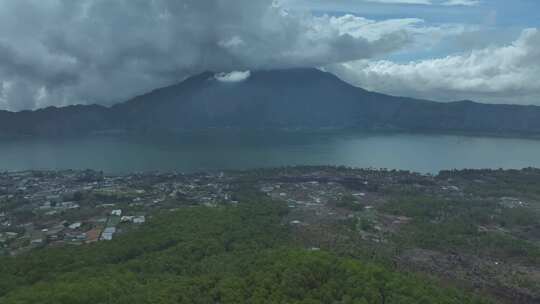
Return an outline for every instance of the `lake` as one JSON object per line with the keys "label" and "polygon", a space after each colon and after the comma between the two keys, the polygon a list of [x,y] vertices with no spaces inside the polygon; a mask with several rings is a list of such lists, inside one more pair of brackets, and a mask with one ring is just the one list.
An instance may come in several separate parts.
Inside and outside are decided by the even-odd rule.
{"label": "lake", "polygon": [[509,168],[540,167],[540,140],[515,138],[431,134],[371,133],[353,131],[269,132],[207,131],[178,134],[140,137],[124,136],[95,136],[65,139],[32,139],[0,140],[0,170],[55,169],[88,169],[102,170],[111,174],[119,174],[137,171],[174,171],[187,172],[228,169],[242,169],[298,165],[341,165],[353,167],[403,169],[426,173],[436,173],[442,169],[465,168]]}

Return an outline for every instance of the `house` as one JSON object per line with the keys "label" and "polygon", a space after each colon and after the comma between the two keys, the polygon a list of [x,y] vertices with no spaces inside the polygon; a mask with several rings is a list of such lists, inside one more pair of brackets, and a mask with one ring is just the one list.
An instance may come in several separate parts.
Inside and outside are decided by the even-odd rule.
{"label": "house", "polygon": [[32,232],[30,236],[30,241],[31,245],[39,246],[40,245],[44,244],[44,240],[45,241],[42,233],[40,232]]}
{"label": "house", "polygon": [[136,224],[141,224],[145,223],[145,216],[138,216],[133,218],[133,223]]}
{"label": "house", "polygon": [[116,229],[115,227],[107,227],[103,232],[100,239],[103,240],[112,240],[114,233],[115,235]]}
{"label": "house", "polygon": [[78,204],[74,202],[63,202],[60,204],[60,208],[69,209],[76,209],[80,207],[79,204]]}
{"label": "house", "polygon": [[34,245],[40,245],[44,243],[44,241],[42,237],[36,237],[31,239],[31,244]]}
{"label": "house", "polygon": [[111,215],[116,216],[121,216],[122,214],[122,210],[120,209],[115,209],[117,210],[113,210],[111,213]]}
{"label": "house", "polygon": [[80,244],[81,241],[85,241],[86,239],[86,235],[85,233],[75,232],[66,232],[64,236],[64,240],[67,241],[72,242],[76,244]]}
{"label": "house", "polygon": [[8,239],[12,239],[17,237],[18,235],[18,233],[14,232],[6,232],[5,234]]}
{"label": "house", "polygon": [[101,204],[96,207],[106,208],[110,208],[115,206],[115,204]]}
{"label": "house", "polygon": [[121,218],[121,222],[133,222],[134,216],[122,216]]}
{"label": "house", "polygon": [[62,235],[61,234],[64,227],[63,225],[59,225],[48,229],[49,230],[45,233],[48,241],[56,241],[60,239]]}
{"label": "house", "polygon": [[43,205],[39,207],[39,209],[44,210],[51,209],[52,207],[51,203],[50,201],[46,201]]}
{"label": "house", "polygon": [[82,223],[78,222],[77,222],[75,223],[74,223],[68,226],[69,228],[73,230],[78,229],[82,226]]}
{"label": "house", "polygon": [[50,216],[54,215],[58,213],[58,211],[54,210],[53,210],[46,212],[45,215]]}
{"label": "house", "polygon": [[[97,242],[102,231],[103,230],[99,228],[95,228],[86,232],[86,236],[87,236],[86,242],[89,243]],[[112,239],[112,234],[111,237]]]}
{"label": "house", "polygon": [[273,191],[274,189],[274,187],[270,186],[264,186],[266,187],[262,187],[261,190],[263,192],[268,193]]}

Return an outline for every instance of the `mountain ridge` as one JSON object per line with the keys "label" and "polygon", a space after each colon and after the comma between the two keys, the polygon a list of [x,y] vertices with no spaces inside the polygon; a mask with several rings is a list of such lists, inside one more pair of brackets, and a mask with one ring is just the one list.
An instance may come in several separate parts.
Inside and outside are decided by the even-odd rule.
{"label": "mountain ridge", "polygon": [[64,107],[50,107],[33,111],[10,112],[0,110],[0,136],[57,136],[87,134],[113,131],[126,132],[175,131],[214,128],[263,129],[285,129],[358,128],[368,130],[439,131],[540,134],[540,107],[536,106],[482,104],[467,100],[446,103],[389,95],[365,90],[346,83],[333,74],[315,69],[300,69],[253,71],[246,80],[234,82],[224,82],[217,79],[212,72],[201,73],[176,84],[154,90],[109,107],[98,105],[75,105]]}

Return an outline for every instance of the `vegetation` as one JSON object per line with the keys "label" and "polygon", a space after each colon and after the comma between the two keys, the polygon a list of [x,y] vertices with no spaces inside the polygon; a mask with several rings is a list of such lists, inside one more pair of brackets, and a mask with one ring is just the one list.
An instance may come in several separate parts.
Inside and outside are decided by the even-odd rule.
{"label": "vegetation", "polygon": [[486,197],[516,196],[521,197],[525,196],[532,199],[540,199],[540,170],[533,168],[526,168],[522,170],[491,170],[487,169],[481,170],[476,170],[468,169],[464,170],[442,171],[437,178],[442,179],[453,179],[465,181],[466,188],[466,192],[479,196]]}
{"label": "vegetation", "polygon": [[45,303],[57,304],[96,303],[348,303],[484,303],[452,288],[443,288],[432,282],[411,275],[394,272],[382,267],[339,256],[331,252],[308,250],[296,246],[291,240],[281,218],[288,209],[283,205],[243,195],[241,204],[235,207],[206,208],[202,207],[186,207],[174,212],[163,213],[154,217],[143,227],[109,242],[103,242],[77,247],[53,248],[34,251],[25,255],[0,260],[0,302],[4,304]]}
{"label": "vegetation", "polygon": [[349,194],[350,195],[345,195],[343,196],[337,201],[336,206],[342,208],[343,208],[354,211],[358,211],[363,210],[364,206],[359,203],[355,198],[354,196]]}
{"label": "vegetation", "polygon": [[513,208],[501,206],[489,200],[453,200],[419,196],[397,199],[384,206],[383,210],[388,213],[407,216],[413,219],[411,223],[402,228],[395,237],[396,241],[406,247],[417,247],[438,250],[446,252],[459,252],[500,259],[511,260],[536,265],[540,264],[540,247],[534,243],[517,237],[513,230],[525,226],[537,224],[539,214],[532,208]]}

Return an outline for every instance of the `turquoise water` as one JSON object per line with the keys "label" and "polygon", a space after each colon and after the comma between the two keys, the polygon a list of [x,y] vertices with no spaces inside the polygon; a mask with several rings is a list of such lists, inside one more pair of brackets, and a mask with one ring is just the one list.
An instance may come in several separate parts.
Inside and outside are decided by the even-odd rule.
{"label": "turquoise water", "polygon": [[465,168],[509,168],[540,167],[540,141],[531,139],[429,134],[381,133],[367,133],[348,131],[288,132],[249,132],[207,131],[203,132],[141,137],[115,136],[96,136],[66,139],[34,139],[0,140],[0,170],[55,169],[94,169],[116,174],[138,171],[175,171],[188,172],[227,169],[241,169],[295,165],[342,165],[354,167],[367,167],[411,170],[426,173],[436,173],[442,169]]}

